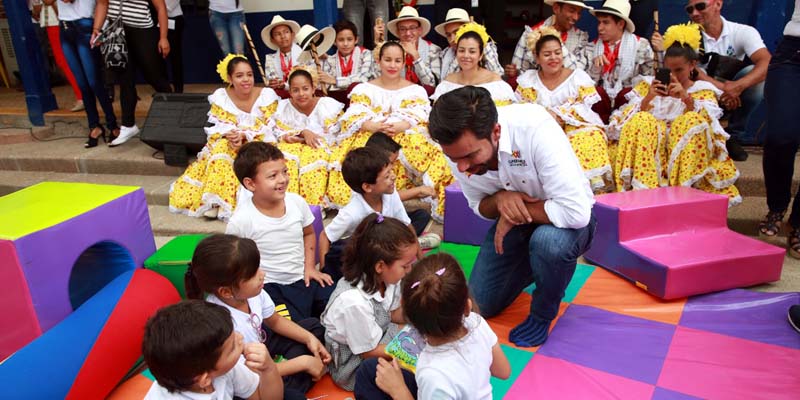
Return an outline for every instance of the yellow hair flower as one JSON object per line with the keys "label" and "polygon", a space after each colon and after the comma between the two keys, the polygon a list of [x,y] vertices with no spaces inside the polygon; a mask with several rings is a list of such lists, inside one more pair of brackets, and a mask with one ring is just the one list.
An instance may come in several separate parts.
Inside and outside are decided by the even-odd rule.
{"label": "yellow hair flower", "polygon": [[536,52],[536,45],[543,37],[550,36],[554,36],[561,44],[561,35],[559,31],[554,28],[550,26],[541,26],[541,27],[529,33],[527,37],[527,45],[530,51],[535,54]]}
{"label": "yellow hair flower", "polygon": [[[301,70],[307,72],[311,77],[313,87],[316,87],[318,83],[318,76],[316,68],[312,68],[306,65],[299,65],[292,68],[288,75],[289,78],[291,78],[296,71]],[[287,82],[291,80],[287,78]]]}
{"label": "yellow hair flower", "polygon": [[477,34],[480,38],[482,42],[483,46],[486,46],[490,39],[485,27],[477,23],[470,22],[461,26],[457,31],[455,35],[455,41],[458,42],[462,35],[468,32],[473,32]]}
{"label": "yellow hair flower", "polygon": [[676,43],[683,45],[687,45],[695,51],[699,50],[702,38],[699,25],[691,23],[681,24],[670,26],[666,31],[663,37],[663,43],[664,49],[667,49]]}
{"label": "yellow hair flower", "polygon": [[238,57],[242,58],[247,59],[244,55],[238,54],[229,54],[219,62],[216,68],[216,72],[218,73],[222,81],[226,83],[230,83],[228,76],[227,68],[231,60]]}

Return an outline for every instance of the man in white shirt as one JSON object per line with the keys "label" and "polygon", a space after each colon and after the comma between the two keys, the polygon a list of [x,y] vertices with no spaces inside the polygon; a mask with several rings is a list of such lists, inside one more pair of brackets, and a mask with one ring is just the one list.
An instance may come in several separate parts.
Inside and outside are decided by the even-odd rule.
{"label": "man in white shirt", "polygon": [[537,346],[546,340],[550,324],[557,314],[560,302],[575,270],[577,258],[587,250],[592,240],[596,223],[592,214],[593,194],[565,135],[557,123],[543,107],[533,104],[514,104],[497,110],[487,89],[467,86],[441,96],[434,105],[429,120],[429,131],[432,138],[440,144],[471,208],[479,217],[497,220],[485,237],[470,277],[470,288],[482,314],[488,318],[500,313],[532,282],[536,283],[529,317],[510,332],[509,340],[519,346]]}

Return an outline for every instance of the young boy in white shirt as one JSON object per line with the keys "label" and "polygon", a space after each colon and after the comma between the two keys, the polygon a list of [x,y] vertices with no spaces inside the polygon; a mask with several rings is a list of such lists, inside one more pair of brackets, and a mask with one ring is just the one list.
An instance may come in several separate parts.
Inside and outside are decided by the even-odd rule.
{"label": "young boy in white shirt", "polygon": [[261,269],[265,271],[264,289],[276,304],[285,304],[292,320],[300,320],[312,317],[318,318],[325,307],[333,289],[333,280],[331,276],[316,269],[315,260],[316,237],[313,228],[314,217],[304,199],[298,194],[286,192],[289,181],[287,169],[283,153],[274,145],[263,142],[249,142],[240,149],[233,166],[235,174],[242,185],[253,194],[252,199],[241,201],[228,224],[226,233],[255,240],[261,255]]}
{"label": "young boy in white shirt", "polygon": [[336,33],[335,44],[338,51],[333,55],[328,57],[323,64],[324,71],[320,76],[320,82],[331,85],[328,95],[345,104],[349,103],[348,95],[354,86],[367,81],[373,78],[374,58],[373,52],[358,45],[358,32],[355,24],[347,20],[341,20],[332,25]]}
{"label": "young boy in white shirt", "polygon": [[276,400],[284,398],[283,383],[272,357],[262,343],[243,343],[242,335],[234,331],[231,316],[226,308],[199,300],[188,300],[160,309],[146,324],[142,348],[145,361],[156,380],[145,396],[145,400],[168,399],[230,399],[234,397],[252,400]]}

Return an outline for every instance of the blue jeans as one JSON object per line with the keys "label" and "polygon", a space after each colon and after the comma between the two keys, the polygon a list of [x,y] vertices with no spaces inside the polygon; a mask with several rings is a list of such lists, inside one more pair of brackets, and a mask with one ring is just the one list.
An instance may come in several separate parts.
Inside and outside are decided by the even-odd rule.
{"label": "blue jeans", "polygon": [[[353,22],[358,30],[358,45],[364,45],[363,41],[366,34],[363,30],[367,29],[371,30],[377,18],[381,17],[385,23],[390,20],[388,2],[385,0],[343,0],[342,7],[342,14],[345,19]],[[368,11],[370,19],[364,28],[364,19]],[[387,30],[385,39],[389,39]],[[367,45],[371,48],[373,46]]]}
{"label": "blue jeans", "polygon": [[244,12],[225,13],[209,10],[209,20],[211,27],[215,34],[224,55],[231,54],[244,54],[244,33],[241,26],[244,22]]}
{"label": "blue jeans", "polygon": [[[800,82],[800,38],[786,35],[779,45],[771,61],[768,71],[765,88],[765,98],[767,105],[767,127],[764,145],[763,170],[767,196],[767,203],[770,211],[782,211],[788,208],[791,197],[791,187],[794,169],[794,160],[800,144],[800,130],[796,125],[796,118],[800,113],[800,104],[794,99]],[[795,228],[800,228],[800,190],[795,198],[789,218],[790,225]]]}
{"label": "blue jeans", "polygon": [[576,268],[577,258],[589,249],[595,231],[596,221],[593,213],[589,223],[585,228],[575,229],[562,229],[549,224],[536,225],[532,224],[513,227],[504,238],[502,255],[495,253],[494,238],[497,223],[488,231],[479,251],[469,282],[472,295],[484,317],[491,317],[500,313],[514,301],[523,290],[532,283],[536,283],[530,308],[531,315],[540,320],[551,321],[557,316],[561,300]]}
{"label": "blue jeans", "polygon": [[112,103],[107,93],[101,73],[101,57],[99,47],[91,48],[89,44],[92,32],[93,19],[88,18],[71,21],[60,21],[60,37],[62,49],[70,69],[72,71],[82,95],[90,129],[97,127],[100,123],[96,102],[99,102],[104,113],[108,129],[115,130],[118,126]]}
{"label": "blue jeans", "polygon": [[[733,110],[730,116],[729,124],[726,130],[732,137],[737,139],[745,134],[747,127],[752,124],[750,120],[757,117],[755,111],[764,99],[764,94],[765,82],[761,82],[743,91],[740,97],[742,105],[739,109]],[[733,79],[738,80],[755,69],[753,64],[741,70]]]}

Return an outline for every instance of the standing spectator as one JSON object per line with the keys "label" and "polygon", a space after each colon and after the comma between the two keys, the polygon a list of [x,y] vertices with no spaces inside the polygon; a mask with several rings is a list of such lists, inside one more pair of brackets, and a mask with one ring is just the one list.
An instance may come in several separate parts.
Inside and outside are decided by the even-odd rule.
{"label": "standing spectator", "polygon": [[654,12],[658,10],[658,0],[631,0],[631,6],[630,19],[634,22],[635,26],[634,34],[641,37],[651,37],[654,30]]}
{"label": "standing spectator", "polygon": [[244,33],[241,26],[245,21],[244,10],[240,0],[209,0],[209,19],[211,27],[215,34],[222,50],[223,56],[230,54],[244,54]]}
{"label": "standing spectator", "polygon": [[[792,99],[800,81],[800,0],[795,0],[795,8],[791,19],[785,28],[783,37],[770,64],[765,87],[765,97],[767,104],[767,125],[763,159],[763,169],[769,212],[765,218],[759,225],[759,233],[764,236],[776,236],[780,232],[783,219],[790,202],[795,157],[800,145],[800,133],[797,129],[795,119],[800,111],[800,105]],[[794,199],[789,220],[791,228],[788,237],[789,255],[800,259],[800,191]]]}
{"label": "standing spectator", "polygon": [[[107,17],[111,22],[121,16],[123,22],[128,54],[128,59],[124,68],[115,68],[110,71],[120,85],[120,100],[122,111],[122,125],[119,136],[112,141],[110,146],[121,145],[140,133],[135,121],[135,110],[138,99],[136,89],[136,72],[139,67],[145,79],[157,92],[172,92],[167,76],[163,58],[167,57],[170,51],[170,45],[167,38],[168,18],[164,0],[97,0],[94,25],[91,41],[95,42]],[[151,13],[150,5],[156,9],[157,21]]]}
{"label": "standing spectator", "polygon": [[[383,21],[387,21],[389,17],[389,4],[387,0],[343,0],[342,7],[342,12],[344,19],[353,22],[358,30],[366,33],[370,30],[365,28],[365,23],[364,19],[366,15],[366,11],[368,11],[369,17],[367,27],[372,28],[377,18],[381,18]],[[359,46],[363,46],[363,34],[357,38]]]}
{"label": "standing spectator", "polygon": [[90,132],[85,147],[96,147],[100,136],[106,141],[105,130],[100,122],[97,106],[98,101],[103,110],[106,121],[106,127],[111,131],[112,135],[118,133],[119,129],[113,107],[105,88],[101,72],[99,48],[90,46],[90,39],[92,35],[93,17],[95,6],[95,0],[58,0],[57,4],[60,23],[60,35],[61,47],[70,70],[73,72],[84,102]]}
{"label": "standing spectator", "polygon": [[44,0],[41,9],[39,20],[40,26],[46,30],[51,49],[56,63],[64,74],[72,89],[76,99],[76,102],[70,110],[73,112],[82,111],[85,107],[83,103],[81,92],[73,73],[72,73],[62,50],[60,42],[58,13],[55,4],[56,0]]}
{"label": "standing spectator", "polygon": [[173,91],[176,93],[183,93],[184,84],[182,54],[182,40],[185,23],[181,6],[180,5],[180,0],[166,0],[167,13],[168,17],[168,39],[171,49],[168,58],[171,67]]}

